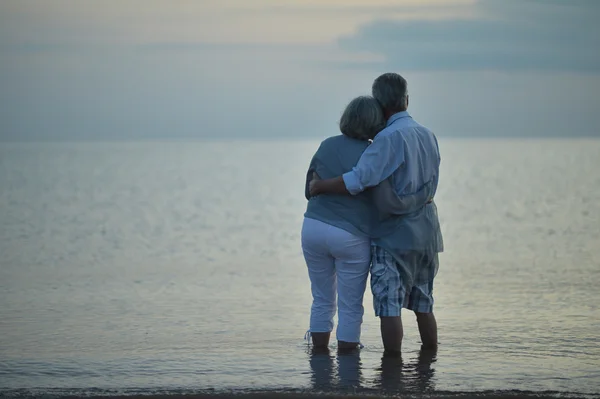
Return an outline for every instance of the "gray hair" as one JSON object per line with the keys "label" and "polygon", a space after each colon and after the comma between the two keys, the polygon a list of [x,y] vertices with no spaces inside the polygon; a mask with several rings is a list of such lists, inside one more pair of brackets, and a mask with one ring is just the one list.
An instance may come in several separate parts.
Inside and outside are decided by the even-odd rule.
{"label": "gray hair", "polygon": [[377,133],[385,127],[386,123],[382,110],[378,102],[373,97],[367,96],[361,96],[352,100],[346,107],[342,115],[339,123],[340,131],[345,135],[349,137],[361,140],[366,140],[373,139]]}
{"label": "gray hair", "polygon": [[408,97],[407,82],[401,75],[394,73],[385,73],[374,80],[372,87],[372,95],[379,103],[384,110],[393,111],[403,111],[407,109],[408,103]]}

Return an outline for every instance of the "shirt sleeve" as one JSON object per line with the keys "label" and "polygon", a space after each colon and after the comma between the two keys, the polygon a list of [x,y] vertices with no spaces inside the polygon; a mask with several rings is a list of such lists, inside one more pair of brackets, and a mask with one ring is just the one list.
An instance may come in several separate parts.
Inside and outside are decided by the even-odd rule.
{"label": "shirt sleeve", "polygon": [[305,197],[308,201],[311,198],[310,193],[309,186],[312,179],[312,175],[316,170],[315,162],[316,160],[316,154],[314,155],[312,159],[310,164],[306,175],[305,188]]}
{"label": "shirt sleeve", "polygon": [[436,135],[433,133],[431,133],[435,142],[436,152],[437,150],[438,156],[438,164],[442,163],[441,162],[441,157],[440,153],[439,144]]}
{"label": "shirt sleeve", "polygon": [[350,194],[355,195],[369,188],[377,185],[387,178],[405,162],[404,155],[404,144],[400,132],[397,131],[388,133],[382,132],[376,136],[373,142],[364,152],[356,165],[351,171],[346,173],[342,176],[347,190]]}
{"label": "shirt sleeve", "polygon": [[305,198],[309,201],[311,197],[310,194],[309,185],[313,178],[313,172],[316,172],[322,178],[322,162],[318,161],[321,156],[322,158],[322,154],[326,145],[326,140],[319,145],[319,147],[313,156],[310,163],[309,167],[307,171],[305,183]]}

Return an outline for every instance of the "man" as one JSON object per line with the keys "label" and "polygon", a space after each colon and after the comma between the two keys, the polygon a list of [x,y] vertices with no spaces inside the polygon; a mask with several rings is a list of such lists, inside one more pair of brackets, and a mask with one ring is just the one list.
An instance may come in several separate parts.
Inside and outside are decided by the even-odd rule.
{"label": "man", "polygon": [[[376,316],[380,317],[382,339],[386,352],[400,353],[403,331],[400,312],[403,307],[415,311],[423,348],[437,348],[437,325],[433,310],[433,280],[438,268],[438,253],[444,249],[435,204],[431,201],[411,214],[393,216],[381,222],[380,234],[372,240],[371,285]],[[411,195],[427,187],[432,188],[432,200],[438,185],[440,157],[437,139],[433,133],[413,120],[407,111],[409,100],[406,80],[398,74],[386,73],[375,80],[372,87],[372,94],[382,107],[388,126],[379,133],[363,154],[354,169],[340,177],[324,180],[316,179],[311,182],[310,195],[349,193],[355,195],[389,178],[399,200],[407,195]]]}

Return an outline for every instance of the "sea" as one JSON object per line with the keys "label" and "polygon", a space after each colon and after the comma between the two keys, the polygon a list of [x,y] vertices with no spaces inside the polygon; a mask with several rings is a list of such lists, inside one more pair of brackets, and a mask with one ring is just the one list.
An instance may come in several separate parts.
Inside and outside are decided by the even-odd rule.
{"label": "sea", "polygon": [[600,139],[440,139],[442,162],[437,202],[445,242],[434,290],[440,345],[436,354],[422,352],[414,315],[404,312],[405,335],[401,359],[385,357],[368,287],[362,337],[363,349],[353,354],[337,354],[333,341],[330,353],[314,354],[304,339],[308,326],[311,298],[307,271],[300,247],[300,231],[306,204],[304,185],[306,170],[320,140],[274,140],[0,143],[0,397],[115,396],[119,395],[279,393],[377,395],[411,397],[514,394],[518,396],[600,397]]}

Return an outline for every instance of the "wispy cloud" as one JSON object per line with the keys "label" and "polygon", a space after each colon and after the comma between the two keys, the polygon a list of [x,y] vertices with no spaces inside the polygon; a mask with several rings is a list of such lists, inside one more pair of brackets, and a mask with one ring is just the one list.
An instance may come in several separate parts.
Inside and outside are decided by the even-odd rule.
{"label": "wispy cloud", "polygon": [[[600,2],[580,0],[565,1],[515,0],[480,0],[476,6],[480,17],[472,19],[424,20],[376,20],[364,25],[354,34],[339,39],[339,45],[347,51],[369,52],[385,56],[381,63],[367,63],[368,67],[376,66],[408,70],[544,70],[554,71],[600,72],[600,54],[598,50],[600,34]],[[359,63],[346,65],[352,67],[365,67]]]}
{"label": "wispy cloud", "polygon": [[[319,137],[336,133],[336,121],[344,104],[354,96],[368,91],[375,75],[386,70],[397,70],[408,76],[411,87],[411,110],[417,118],[444,135],[474,135],[479,136],[593,134],[600,132],[597,95],[600,87],[598,68],[597,42],[600,1],[563,0],[382,0],[214,0],[166,2],[162,0],[105,0],[101,2],[70,0],[0,0],[0,139],[40,138],[183,137]],[[490,68],[518,73],[486,73]],[[557,94],[569,101],[556,101]]]}
{"label": "wispy cloud", "polygon": [[363,0],[322,0],[318,1],[304,0],[281,1],[277,0],[229,0],[183,1],[172,3],[156,0],[106,0],[101,3],[73,0],[2,0],[0,4],[0,51],[7,52],[33,51],[37,48],[43,51],[53,46],[77,51],[82,47],[100,47],[110,45],[118,48],[131,45],[151,44],[182,43],[217,43],[226,45],[233,43],[252,45],[264,43],[275,43],[293,45],[334,43],[339,35],[352,32],[357,26],[370,20],[387,16],[404,19],[419,18],[442,18],[468,12],[470,0],[372,0],[367,3]]}

